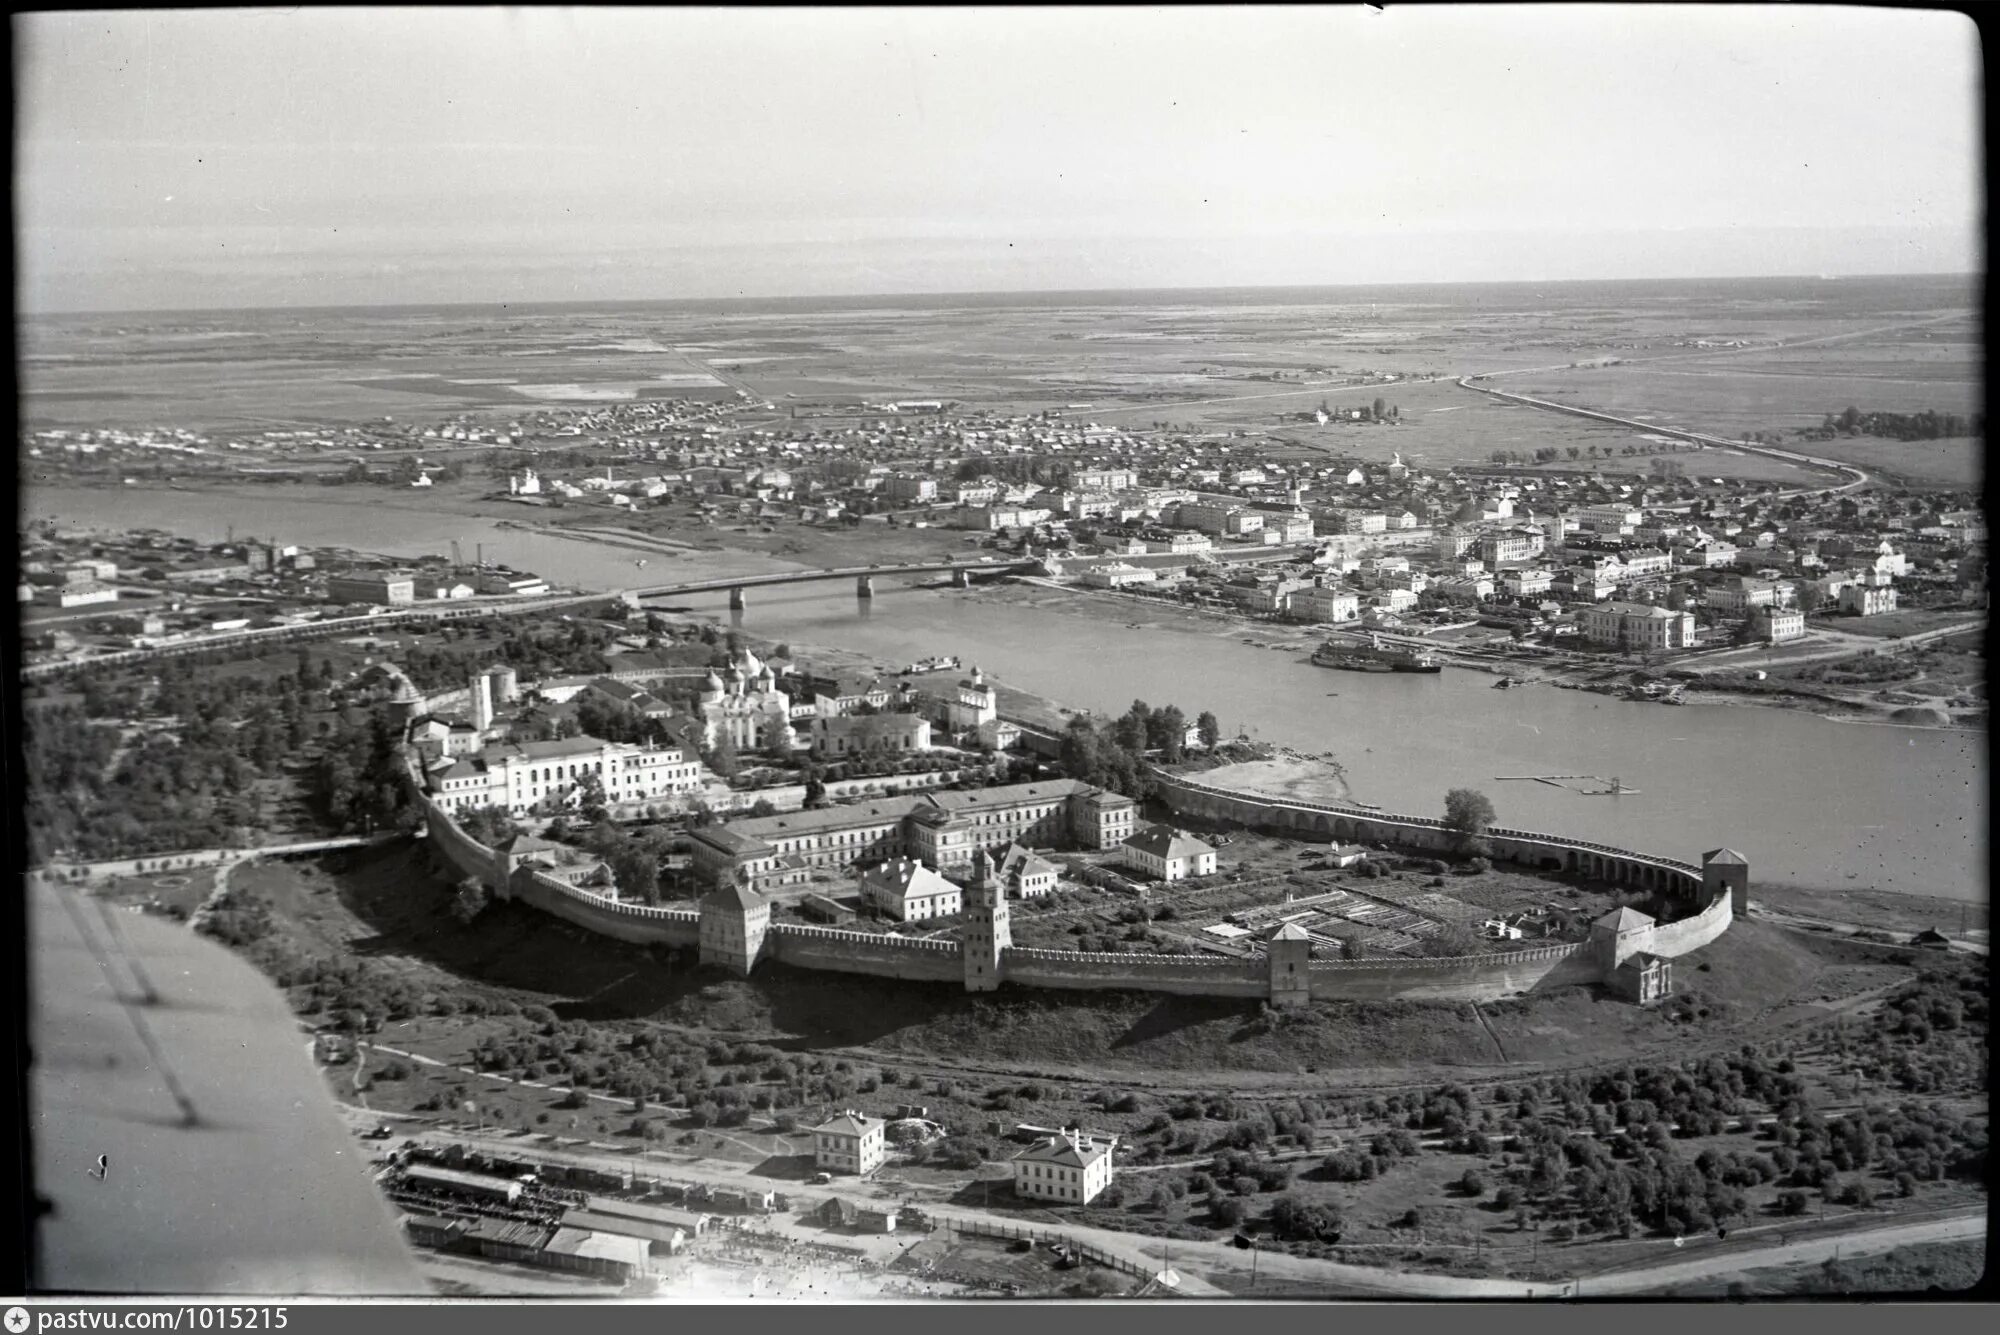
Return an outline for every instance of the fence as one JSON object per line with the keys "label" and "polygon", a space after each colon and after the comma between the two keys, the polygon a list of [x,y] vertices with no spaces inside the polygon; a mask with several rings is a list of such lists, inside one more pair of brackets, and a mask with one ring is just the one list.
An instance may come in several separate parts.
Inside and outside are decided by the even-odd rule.
{"label": "fence", "polygon": [[1156,1277],[1153,1268],[1109,1252],[1092,1244],[1079,1242],[1066,1234],[1019,1225],[991,1224],[969,1219],[947,1219],[942,1221],[949,1231],[969,1236],[980,1236],[1011,1240],[1026,1239],[1033,1242],[1064,1246],[1082,1260],[1149,1281]]}

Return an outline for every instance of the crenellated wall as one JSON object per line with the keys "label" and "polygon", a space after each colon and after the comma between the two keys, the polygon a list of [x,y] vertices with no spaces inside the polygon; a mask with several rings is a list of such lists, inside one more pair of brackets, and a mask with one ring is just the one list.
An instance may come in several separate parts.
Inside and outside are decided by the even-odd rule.
{"label": "crenellated wall", "polygon": [[963,968],[958,941],[925,940],[796,925],[773,923],[765,938],[764,956],[796,967],[904,979],[962,982]]}
{"label": "crenellated wall", "polygon": [[632,944],[692,947],[698,945],[700,914],[693,909],[671,909],[611,901],[534,870],[524,868],[517,870],[511,885],[512,898],[593,932]]}
{"label": "crenellated wall", "polygon": [[[1698,914],[1607,940],[1435,959],[1315,960],[1304,969],[1311,999],[1481,1001],[1606,980],[1615,961],[1640,951],[1671,958],[1707,946],[1733,922],[1732,895],[1720,892]],[[473,875],[503,893],[593,932],[633,944],[693,947],[699,942],[703,910],[615,902],[524,866],[498,886],[498,858],[464,831],[423,792],[419,774],[410,769],[411,786],[438,858],[458,875]],[[1003,980],[1024,986],[1095,990],[1122,990],[1267,999],[1274,996],[1272,962],[1203,955],[1110,954],[1008,947],[1000,965]],[[1440,821],[1237,793],[1162,774],[1160,795],[1175,812],[1315,837],[1374,841],[1445,852],[1453,837]],[[947,939],[919,939],[775,922],[765,931],[760,956],[802,968],[963,985],[965,975],[960,942]],[[1695,901],[1702,895],[1702,869],[1690,864],[1579,840],[1508,829],[1488,831],[1495,856],[1537,867],[1558,867]]]}
{"label": "crenellated wall", "polygon": [[1003,955],[1003,979],[1028,986],[1099,990],[1119,989],[1192,995],[1209,995],[1263,998],[1269,994],[1269,974],[1265,962],[1202,956],[1181,956],[1093,953],[1010,947]]}
{"label": "crenellated wall", "polygon": [[1315,999],[1480,1001],[1599,981],[1603,975],[1602,960],[1587,942],[1459,958],[1345,961],[1314,961],[1309,967],[1311,996]]}
{"label": "crenellated wall", "polygon": [[[1455,836],[1441,820],[1366,810],[1351,806],[1313,803],[1230,790],[1155,771],[1158,799],[1178,814],[1332,840],[1381,842],[1439,854],[1452,850]],[[1702,888],[1701,867],[1681,861],[1556,835],[1493,826],[1484,835],[1494,858],[1537,868],[1568,871],[1638,888],[1658,890],[1690,902],[1699,902]]]}

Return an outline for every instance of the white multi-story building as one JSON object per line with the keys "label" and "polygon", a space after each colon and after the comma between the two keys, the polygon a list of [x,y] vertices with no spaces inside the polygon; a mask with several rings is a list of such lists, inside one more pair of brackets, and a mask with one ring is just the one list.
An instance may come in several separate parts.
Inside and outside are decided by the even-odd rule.
{"label": "white multi-story building", "polygon": [[1016,1155],[1013,1160],[1015,1194],[1024,1198],[1046,1200],[1073,1205],[1086,1205],[1110,1186],[1114,1173],[1111,1144],[1086,1138],[1073,1130],[1048,1138]]}
{"label": "white multi-story building", "polygon": [[1844,611],[1863,616],[1871,616],[1895,611],[1897,607],[1897,592],[1886,576],[1874,571],[1864,571],[1861,580],[1846,585],[1839,591],[1839,606]]}
{"label": "white multi-story building", "polygon": [[609,805],[643,801],[696,791],[704,785],[700,762],[687,759],[680,748],[642,746],[584,737],[491,746],[433,769],[427,777],[429,792],[447,813],[498,805],[514,815],[525,815],[540,807],[555,807],[572,803],[586,778],[596,778]]}
{"label": "white multi-story building", "polygon": [[1296,590],[1287,596],[1286,604],[1289,614],[1302,620],[1315,623],[1334,623],[1357,620],[1360,614],[1359,596],[1351,591],[1334,588],[1315,587]]}
{"label": "white multi-story building", "polygon": [[815,1164],[820,1171],[865,1175],[880,1167],[886,1158],[886,1122],[850,1110],[846,1110],[813,1129]]}
{"label": "white multi-story building", "polygon": [[1553,582],[1553,572],[1542,568],[1526,568],[1504,573],[1501,577],[1501,586],[1510,595],[1516,597],[1529,597],[1547,593]]}
{"label": "white multi-story building", "polygon": [[1165,881],[1171,881],[1214,874],[1216,867],[1216,853],[1211,846],[1172,827],[1156,824],[1126,839],[1121,847],[1121,859],[1124,865]]}
{"label": "white multi-story building", "polygon": [[1652,605],[1613,602],[1586,609],[1578,616],[1582,634],[1592,642],[1615,645],[1630,650],[1686,649],[1692,646],[1695,622],[1692,614]]}
{"label": "white multi-story building", "polygon": [[1803,637],[1806,632],[1806,617],[1802,611],[1769,607],[1758,609],[1753,619],[1754,623],[1770,644],[1778,644]]}
{"label": "white multi-story building", "polygon": [[864,872],[860,879],[860,893],[863,901],[898,921],[916,921],[959,913],[962,903],[962,889],[919,861],[902,858],[885,862]]}

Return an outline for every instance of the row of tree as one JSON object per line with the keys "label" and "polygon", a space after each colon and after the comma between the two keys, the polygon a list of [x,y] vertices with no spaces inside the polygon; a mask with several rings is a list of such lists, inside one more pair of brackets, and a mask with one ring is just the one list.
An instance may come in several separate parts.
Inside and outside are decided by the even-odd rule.
{"label": "row of tree", "polygon": [[[1072,717],[1065,730],[1057,763],[1065,776],[1143,800],[1153,788],[1144,766],[1149,757],[1171,765],[1183,758],[1188,732],[1187,720],[1177,706],[1154,707],[1137,699],[1124,715],[1100,724],[1083,715]],[[1211,712],[1203,711],[1194,728],[1202,746],[1213,747],[1220,738],[1220,724]]]}

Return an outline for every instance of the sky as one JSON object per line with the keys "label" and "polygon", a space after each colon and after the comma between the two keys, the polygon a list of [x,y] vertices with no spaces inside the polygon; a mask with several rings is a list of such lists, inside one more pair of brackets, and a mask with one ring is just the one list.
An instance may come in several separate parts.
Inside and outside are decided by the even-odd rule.
{"label": "sky", "polygon": [[1983,271],[1982,69],[1976,28],[1955,13],[1806,6],[1387,6],[1095,9],[283,9],[15,16],[17,301],[25,312],[1265,285],[1962,272]]}

